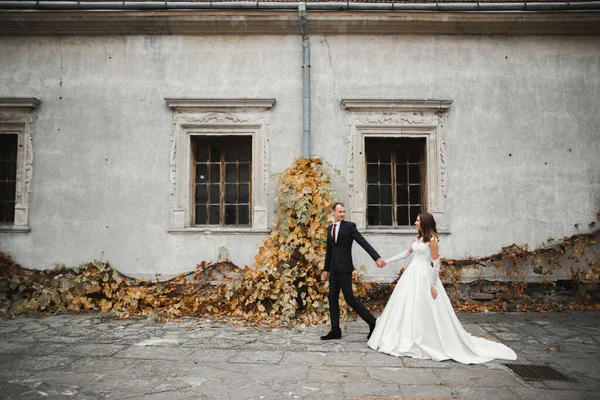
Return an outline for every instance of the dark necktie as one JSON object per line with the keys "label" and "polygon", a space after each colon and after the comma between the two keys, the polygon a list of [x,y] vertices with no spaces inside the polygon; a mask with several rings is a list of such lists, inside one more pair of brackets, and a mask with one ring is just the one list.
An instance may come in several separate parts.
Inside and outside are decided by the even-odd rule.
{"label": "dark necktie", "polygon": [[332,233],[332,237],[335,243],[336,241],[336,224],[333,224]]}

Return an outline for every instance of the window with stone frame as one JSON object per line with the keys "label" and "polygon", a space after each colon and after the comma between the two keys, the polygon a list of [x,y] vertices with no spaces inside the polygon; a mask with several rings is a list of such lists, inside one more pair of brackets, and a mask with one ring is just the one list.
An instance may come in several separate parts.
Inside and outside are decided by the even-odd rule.
{"label": "window with stone frame", "polygon": [[173,110],[173,125],[170,161],[171,204],[169,233],[177,233],[252,234],[263,234],[270,231],[268,214],[269,150],[267,130],[270,120],[270,111],[275,103],[275,99],[216,99],[166,98],[167,105]]}
{"label": "window with stone frame", "polygon": [[349,202],[349,213],[346,217],[356,223],[359,229],[367,228],[367,232],[392,232],[402,235],[414,235],[414,222],[418,213],[423,211],[431,213],[436,220],[438,232],[449,232],[445,199],[447,195],[447,184],[445,145],[448,113],[452,100],[357,99],[343,99],[341,103],[343,109],[347,111],[349,130],[348,164]]}
{"label": "window with stone frame", "polygon": [[194,171],[193,197],[194,201],[193,214],[193,225],[251,226],[251,212],[252,140],[252,136],[207,136],[192,136],[192,148],[194,164]]}
{"label": "window with stone frame", "polygon": [[17,172],[18,138],[18,134],[14,133],[8,133],[4,134],[0,134],[0,223],[14,223],[15,214],[16,196]]}
{"label": "window with stone frame", "polygon": [[427,211],[426,168],[426,138],[406,138],[396,137],[392,138],[372,137],[366,137],[365,142],[366,179],[367,191],[366,197],[367,203],[367,227],[388,226],[409,226],[413,224],[419,213]]}
{"label": "window with stone frame", "polygon": [[33,175],[33,164],[34,156],[32,140],[33,134],[33,112],[41,102],[37,98],[0,97],[0,232],[29,232],[29,199],[30,187]]}

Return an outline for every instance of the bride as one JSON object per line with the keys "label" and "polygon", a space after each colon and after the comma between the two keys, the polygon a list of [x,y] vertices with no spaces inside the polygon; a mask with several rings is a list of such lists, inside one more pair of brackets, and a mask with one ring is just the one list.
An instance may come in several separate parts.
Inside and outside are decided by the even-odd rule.
{"label": "bride", "polygon": [[473,336],[464,330],[455,313],[441,281],[438,276],[440,264],[438,246],[438,238],[435,221],[431,213],[421,213],[415,221],[418,235],[410,246],[404,252],[385,261],[387,263],[403,259],[414,253],[414,258],[400,278],[381,316],[377,319],[376,326],[368,342],[369,348],[395,356],[404,356],[439,361],[451,359],[464,364],[474,364],[486,362],[496,358],[510,360],[517,360],[515,352],[503,344]]}

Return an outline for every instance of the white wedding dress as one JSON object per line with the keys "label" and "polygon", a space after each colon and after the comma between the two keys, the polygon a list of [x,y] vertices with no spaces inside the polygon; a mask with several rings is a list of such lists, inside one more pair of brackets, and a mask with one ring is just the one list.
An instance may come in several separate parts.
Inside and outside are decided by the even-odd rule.
{"label": "white wedding dress", "polygon": [[[377,319],[376,326],[368,343],[372,349],[395,356],[404,356],[439,361],[451,359],[464,364],[474,364],[486,362],[495,359],[516,360],[517,356],[513,350],[503,344],[473,336],[464,330],[455,313],[441,281],[431,265],[431,251],[428,244],[415,240],[412,245],[413,259],[400,278],[381,316]],[[438,294],[437,298],[433,299],[430,288],[433,281]]]}

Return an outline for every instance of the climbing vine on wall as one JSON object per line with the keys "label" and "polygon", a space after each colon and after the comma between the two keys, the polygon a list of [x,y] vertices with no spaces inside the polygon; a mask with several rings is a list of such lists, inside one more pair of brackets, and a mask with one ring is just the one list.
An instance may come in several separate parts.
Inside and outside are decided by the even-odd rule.
{"label": "climbing vine on wall", "polygon": [[[283,323],[300,322],[309,324],[325,322],[328,316],[327,287],[321,279],[322,269],[326,247],[326,229],[331,212],[333,191],[330,179],[321,159],[299,159],[279,176],[275,216],[275,221],[272,233],[259,250],[252,268],[245,267],[241,278],[229,278],[227,282],[218,288],[219,298],[226,300],[219,303],[219,310],[225,315],[239,316],[245,319]],[[355,284],[358,296],[366,296],[369,284],[355,275]]]}

